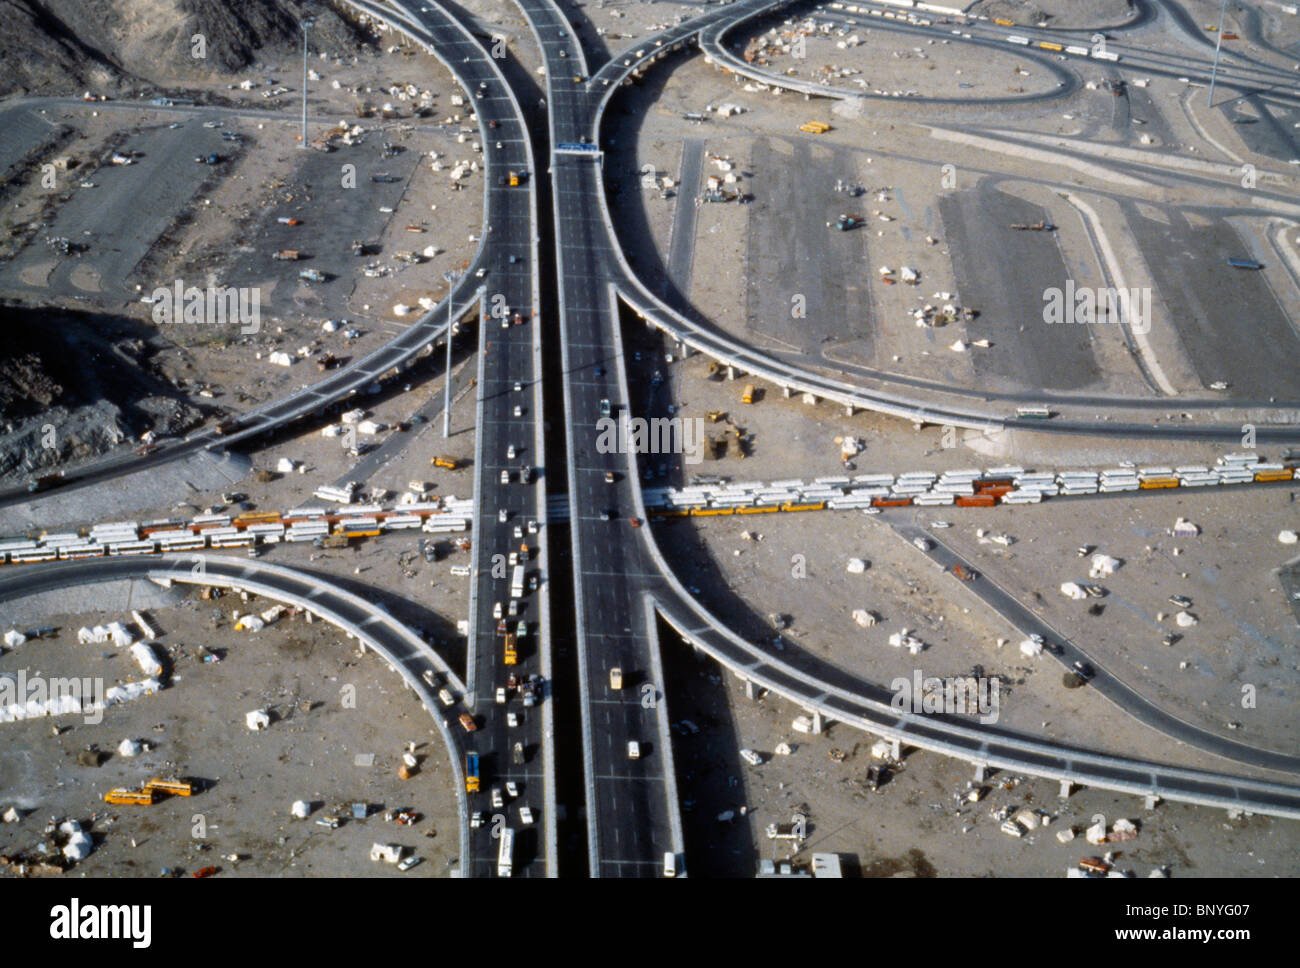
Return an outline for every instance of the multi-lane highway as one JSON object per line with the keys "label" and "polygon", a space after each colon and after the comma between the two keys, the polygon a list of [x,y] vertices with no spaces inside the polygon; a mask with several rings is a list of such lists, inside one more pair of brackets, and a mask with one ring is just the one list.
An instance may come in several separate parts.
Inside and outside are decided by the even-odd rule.
{"label": "multi-lane highway", "polygon": [[[465,696],[479,726],[466,745],[480,756],[480,791],[469,796],[469,809],[484,819],[473,831],[468,873],[473,877],[496,874],[501,821],[515,831],[512,876],[556,875],[556,821],[553,758],[553,705],[547,696],[551,676],[544,433],[542,414],[541,326],[537,252],[538,236],[533,151],[520,105],[499,68],[462,22],[438,5],[359,2],[355,5],[436,53],[470,94],[485,142],[489,194],[494,198],[482,236],[491,242],[473,273],[481,306],[476,391],[473,558]],[[534,679],[535,704],[524,706],[525,681]],[[513,643],[515,660],[506,665],[506,642]]]}
{"label": "multi-lane highway", "polygon": [[682,838],[654,613],[644,591],[654,571],[639,542],[636,467],[630,455],[598,448],[599,421],[627,415],[628,395],[610,267],[612,252],[599,210],[591,202],[602,195],[600,158],[564,146],[591,144],[596,100],[588,83],[585,55],[569,23],[553,3],[527,0],[520,4],[542,52],[547,72],[547,95],[558,278],[568,487],[586,791],[589,865],[592,876],[653,876],[663,871],[665,853],[681,854]]}

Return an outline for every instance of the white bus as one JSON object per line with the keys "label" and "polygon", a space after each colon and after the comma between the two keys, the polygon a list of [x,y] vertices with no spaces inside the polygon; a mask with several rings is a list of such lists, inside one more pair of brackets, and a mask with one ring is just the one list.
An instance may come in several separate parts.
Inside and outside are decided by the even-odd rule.
{"label": "white bus", "polygon": [[10,562],[15,563],[26,563],[57,560],[58,552],[56,548],[48,547],[38,547],[29,549],[17,550],[10,552]]}
{"label": "white bus", "polygon": [[497,872],[498,877],[508,878],[512,876],[514,830],[506,826],[501,832],[498,851]]}
{"label": "white bus", "polygon": [[195,550],[203,549],[206,545],[206,537],[202,535],[186,535],[158,537],[154,539],[158,542],[159,550],[165,552],[171,552]]}
{"label": "white bus", "polygon": [[443,514],[426,516],[422,529],[426,533],[453,532],[466,531],[468,526],[466,519],[462,518],[444,516]]}
{"label": "white bus", "polygon": [[513,570],[511,585],[511,598],[519,598],[523,595],[524,577],[525,570],[523,564],[516,564]]}
{"label": "white bus", "polygon": [[109,545],[109,554],[113,556],[125,556],[151,554],[156,551],[155,542],[151,540],[131,541],[113,543]]}

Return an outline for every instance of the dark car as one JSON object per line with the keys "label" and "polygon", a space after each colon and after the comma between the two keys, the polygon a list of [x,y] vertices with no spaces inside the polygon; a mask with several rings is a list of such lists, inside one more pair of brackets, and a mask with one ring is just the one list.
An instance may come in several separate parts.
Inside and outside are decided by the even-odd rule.
{"label": "dark car", "polygon": [[1095,669],[1088,663],[1082,660],[1077,660],[1073,666],[1074,672],[1085,681],[1091,680],[1095,675]]}

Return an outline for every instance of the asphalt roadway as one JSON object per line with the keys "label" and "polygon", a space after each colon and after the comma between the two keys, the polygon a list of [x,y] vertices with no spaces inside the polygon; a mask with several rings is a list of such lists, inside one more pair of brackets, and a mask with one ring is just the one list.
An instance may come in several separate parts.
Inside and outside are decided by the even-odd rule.
{"label": "asphalt roadway", "polygon": [[[467,795],[470,811],[482,813],[485,822],[471,832],[471,851],[466,869],[468,876],[496,876],[501,827],[515,830],[512,876],[543,876],[555,870],[545,831],[553,831],[552,805],[543,803],[552,780],[545,715],[549,683],[542,682],[537,706],[524,708],[519,689],[506,689],[506,702],[497,703],[497,689],[506,687],[508,674],[543,677],[548,668],[542,638],[542,591],[518,598],[518,615],[508,615],[513,568],[507,562],[526,542],[532,551],[524,572],[543,583],[538,554],[545,537],[545,482],[539,416],[541,395],[540,348],[531,179],[535,176],[526,126],[501,72],[464,25],[440,6],[392,5],[390,9],[367,3],[356,5],[393,21],[404,20],[419,41],[433,46],[470,94],[480,125],[486,126],[484,146],[491,208],[483,236],[491,243],[472,278],[481,288],[476,400],[475,517],[466,700],[479,726],[466,742],[480,756],[481,790]],[[517,665],[506,668],[499,621],[512,631],[522,621],[529,632],[520,638]],[[529,805],[536,819],[532,825],[523,823],[518,809]],[[525,172],[521,185],[510,187],[507,172]],[[519,764],[511,753],[515,743],[522,743],[525,761]],[[502,808],[492,807],[492,791],[500,791]],[[528,521],[541,522],[538,534],[528,533]],[[515,783],[519,798],[510,798],[506,783]],[[508,726],[508,713],[516,715],[518,727]]]}
{"label": "asphalt roadway", "polygon": [[[609,401],[612,418],[626,412],[628,397],[609,268],[614,255],[596,200],[603,190],[598,158],[553,153],[551,163],[559,282],[570,515],[587,798],[588,844],[591,876],[656,876],[662,873],[664,853],[681,851],[680,823],[653,611],[643,591],[657,571],[634,534],[636,474],[630,455],[598,446],[602,401]],[[540,45],[547,70],[551,146],[592,140],[598,96],[585,83],[586,61],[567,20],[545,0],[524,0],[520,4]],[[610,669],[622,669],[623,689],[612,689]],[[629,757],[629,742],[639,744],[639,758]]]}

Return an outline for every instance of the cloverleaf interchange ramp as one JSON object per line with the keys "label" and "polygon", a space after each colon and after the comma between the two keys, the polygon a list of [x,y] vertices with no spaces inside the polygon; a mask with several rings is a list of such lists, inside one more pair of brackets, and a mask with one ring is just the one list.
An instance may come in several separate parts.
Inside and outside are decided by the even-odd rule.
{"label": "cloverleaf interchange ramp", "polygon": [[[1300,788],[1280,783],[1168,766],[1069,747],[956,720],[899,713],[889,705],[887,690],[816,661],[745,641],[687,593],[663,558],[649,526],[633,530],[625,513],[604,521],[598,511],[613,501],[646,519],[635,454],[595,454],[592,427],[600,400],[612,399],[623,416],[630,397],[620,332],[619,297],[670,337],[745,371],[797,391],[922,422],[993,429],[1013,423],[971,410],[950,410],[871,391],[767,357],[663,306],[633,274],[617,241],[598,166],[589,159],[554,154],[555,145],[584,139],[597,145],[601,117],[616,88],[649,61],[689,42],[711,25],[777,10],[783,3],[735,3],[652,37],[603,65],[589,81],[570,83],[575,62],[585,79],[588,64],[570,23],[550,0],[520,0],[546,64],[561,338],[567,472],[578,639],[590,874],[657,875],[665,852],[681,853],[682,839],[655,615],[660,616],[687,641],[741,677],[824,717],[906,744],[996,768],[1132,794],[1300,819]],[[479,704],[500,672],[487,608],[495,594],[484,566],[494,542],[510,533],[488,520],[498,507],[536,516],[546,534],[545,474],[519,507],[520,488],[495,484],[509,427],[522,427],[542,464],[540,322],[525,337],[502,339],[484,315],[479,369],[474,532],[478,573],[473,586],[466,705],[490,720],[481,737],[504,756],[502,714]],[[470,741],[452,734],[419,678],[426,668],[451,673],[420,652],[418,638],[317,578],[226,559],[207,558],[205,581],[304,602],[344,628],[356,628],[399,671],[434,715],[451,753],[456,779],[465,874],[488,875],[494,861],[490,840],[471,841],[461,756]],[[351,4],[433,51],[469,91],[482,76],[490,94],[475,104],[485,147],[497,140],[483,128],[488,107],[504,98],[516,124],[532,175],[531,150],[513,90],[457,19],[432,0],[418,0],[406,6],[355,0]],[[422,351],[445,329],[445,302],[387,347],[307,390],[247,415],[224,437],[206,433],[150,456],[174,460],[180,447],[218,447],[257,436],[347,397]],[[511,305],[538,307],[536,201],[529,188],[530,214],[494,188],[491,177],[484,198],[486,230],[474,265],[505,277]],[[154,576],[183,581],[186,565],[147,564],[132,559],[74,562],[0,577],[0,600],[51,582]],[[615,662],[636,670],[653,690],[651,706],[609,694],[606,685]],[[512,399],[501,387],[513,379],[529,383],[531,404],[526,422],[497,419]],[[542,537],[541,670],[549,679],[545,543]],[[504,268],[507,246],[528,248],[528,272]],[[553,825],[542,836],[545,872],[553,875]],[[464,306],[480,284],[465,280],[451,292]],[[651,753],[629,765],[626,743],[636,738]],[[542,773],[553,791],[554,761],[547,747]],[[1171,429],[1134,426],[1133,435],[1152,436]],[[543,696],[541,713],[552,715],[551,696]],[[553,824],[553,793],[542,816]],[[1105,432],[1122,437],[1125,429],[1108,423]]]}
{"label": "cloverleaf interchange ramp", "polygon": [[[752,374],[794,393],[806,393],[854,409],[865,409],[923,424],[938,424],[985,431],[1020,428],[1055,434],[1088,434],[1120,439],[1239,439],[1241,422],[1165,425],[1109,419],[1103,422],[1065,417],[1046,422],[1033,422],[998,411],[983,411],[900,392],[912,381],[877,373],[878,388],[852,383],[754,349],[720,332],[716,326],[686,316],[666,304],[639,279],[624,256],[603,190],[598,199],[616,261],[616,285],[621,296],[644,321],[681,345],[735,368],[737,374]],[[589,137],[596,142],[601,118],[618,87],[673,52],[694,43],[736,72],[760,78],[776,87],[818,95],[853,99],[862,95],[756,70],[728,51],[721,38],[744,23],[791,6],[790,0],[745,0],[699,16],[647,39],[605,63],[585,86],[601,96]],[[1294,421],[1295,403],[1271,402],[1259,404],[1257,408],[1277,415],[1278,423],[1257,421],[1259,439],[1274,442],[1300,441],[1300,426]],[[1014,403],[1053,403],[1103,411],[1131,408],[1125,399],[1091,397],[1074,401],[1057,394],[1019,394]],[[1052,62],[1038,59],[1057,76],[1068,78],[1060,90],[1033,98],[1064,96],[1077,84],[1077,76]],[[872,21],[872,27],[907,28],[892,21]],[[1170,407],[1171,400],[1141,401],[1141,405]],[[995,395],[971,393],[991,400]]]}
{"label": "cloverleaf interchange ramp", "polygon": [[[848,382],[753,349],[723,334],[714,325],[688,318],[664,303],[641,282],[624,258],[603,191],[596,193],[616,263],[616,282],[619,293],[644,320],[683,346],[796,393],[809,393],[854,409],[866,409],[912,421],[986,431],[1017,427],[1058,434],[1097,434],[1120,439],[1232,439],[1240,435],[1241,422],[1168,425],[1111,421],[1102,424],[1069,418],[1034,424],[1004,414],[982,411]],[[390,373],[400,371],[443,336],[447,325],[445,299],[391,342],[296,393],[234,417],[234,428],[222,436],[209,428],[143,456],[118,457],[70,471],[59,485],[62,490],[108,480],[182,458],[199,449],[222,448],[267,434],[357,394]],[[580,89],[599,98],[589,136],[595,142],[604,110],[619,86],[671,52],[695,44],[729,68],[792,90],[804,90],[809,83],[757,70],[728,51],[722,38],[744,23],[793,5],[792,0],[744,0],[705,13],[655,35],[607,61]],[[418,19],[402,7],[363,0],[350,5],[409,34]],[[1300,441],[1300,424],[1260,423],[1257,438],[1270,442]],[[588,65],[567,19],[557,14],[556,26],[569,37],[584,78]],[[468,272],[448,297],[465,306],[476,287]],[[478,268],[488,261],[495,241],[484,233],[470,268]],[[23,488],[0,492],[0,507],[30,498]],[[495,194],[490,185],[484,200],[484,224],[492,224]],[[811,95],[858,98],[863,95],[831,88],[825,91],[808,89]],[[1113,407],[1121,402],[1092,398],[1085,402],[1089,409]],[[459,24],[436,4],[428,4],[429,13]],[[459,80],[459,63],[453,55],[442,62]],[[880,20],[872,26],[907,30],[910,25]],[[1295,407],[1284,403],[1260,405],[1280,413]],[[1075,75],[1046,60],[1047,68],[1076,80]],[[480,118],[480,134],[485,145],[494,141]],[[889,387],[891,375],[880,374],[877,382]],[[462,39],[481,50],[461,27]],[[1018,397],[1016,402],[1034,402],[1034,398]],[[436,43],[429,50],[439,57]]]}
{"label": "cloverleaf interchange ramp", "polygon": [[[869,699],[871,686],[849,677],[834,683],[805,673],[735,635],[686,593],[658,552],[653,536],[642,531],[635,541],[644,545],[662,580],[641,579],[640,585],[662,614],[687,639],[739,675],[822,714],[907,743],[966,758],[976,763],[1132,793],[1230,808],[1238,807],[1293,817],[1300,802],[1300,789],[1275,783],[1172,768],[1068,748],[1036,740],[1004,736],[985,729],[895,713],[887,704]],[[608,71],[621,83],[641,64],[697,32],[702,19],[752,16],[777,4],[735,4],[638,44],[645,53],[616,55],[586,86],[604,86]],[[607,233],[605,241],[586,244],[616,258],[584,262],[586,292],[591,289],[592,269],[605,268],[602,284],[626,293],[618,282],[642,293],[646,309],[657,304],[626,267],[592,163],[577,169],[585,176],[582,182],[599,201]],[[521,2],[544,51],[552,31],[565,22],[550,3]],[[606,91],[586,128],[564,128],[568,141],[596,137],[600,114],[610,97]],[[589,511],[574,494],[575,456],[570,448],[571,513],[576,519]],[[639,514],[644,515],[634,457],[627,474]],[[552,95],[552,139],[557,141],[556,71],[548,64]],[[582,163],[553,159],[559,200],[559,175]],[[600,299],[582,303],[583,317],[600,313]],[[620,352],[612,355],[625,394],[626,380]],[[575,361],[566,359],[566,391],[574,382]],[[566,97],[565,107],[584,98],[579,94]],[[571,299],[566,289],[562,305],[567,308]],[[562,213],[557,212],[557,228],[563,229]],[[575,236],[586,227],[574,221]]]}

